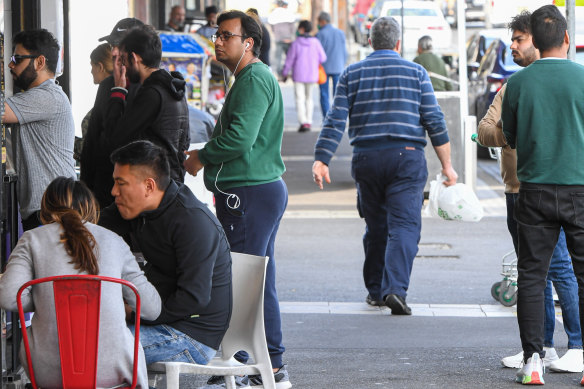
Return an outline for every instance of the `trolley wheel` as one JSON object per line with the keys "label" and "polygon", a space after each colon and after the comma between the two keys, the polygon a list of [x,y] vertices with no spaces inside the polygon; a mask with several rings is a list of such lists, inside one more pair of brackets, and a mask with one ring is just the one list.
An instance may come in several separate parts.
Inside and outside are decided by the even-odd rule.
{"label": "trolley wheel", "polygon": [[498,301],[499,301],[499,293],[502,282],[500,281],[495,283],[494,283],[491,288],[491,294],[494,299]]}
{"label": "trolley wheel", "polygon": [[517,302],[517,287],[516,283],[512,283],[506,288],[501,288],[499,292],[499,300],[502,305],[508,307],[514,306]]}

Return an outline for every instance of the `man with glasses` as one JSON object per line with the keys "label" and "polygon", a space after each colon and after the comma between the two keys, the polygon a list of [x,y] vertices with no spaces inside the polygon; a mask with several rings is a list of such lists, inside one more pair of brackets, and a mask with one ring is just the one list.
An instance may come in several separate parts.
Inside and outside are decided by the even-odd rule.
{"label": "man with glasses", "polygon": [[24,231],[40,226],[39,212],[42,196],[49,183],[58,176],[62,176],[76,178],[73,155],[75,130],[70,102],[60,86],[55,83],[55,75],[60,52],[58,40],[46,29],[19,32],[13,39],[14,49],[9,65],[14,81],[14,85],[23,91],[6,99],[2,121],[6,124],[12,123],[20,125],[13,127],[11,135],[13,144],[15,169],[18,175],[17,193]]}
{"label": "man with glasses", "polygon": [[[275,279],[274,243],[281,219],[287,204],[287,188],[281,177],[285,170],[280,151],[282,142],[284,120],[282,95],[277,81],[267,66],[258,59],[262,38],[261,26],[250,16],[240,11],[230,11],[221,14],[218,19],[219,28],[214,37],[216,58],[225,65],[235,75],[235,82],[228,94],[211,139],[203,149],[191,151],[185,165],[188,172],[194,176],[205,166],[204,179],[206,187],[215,194],[217,216],[225,231],[232,251],[269,257],[265,284],[264,303],[264,317],[267,343],[277,388],[286,389],[291,387],[286,368],[282,360],[283,351],[281,321]],[[238,377],[239,384],[255,386],[262,385],[261,376]],[[222,384],[222,377],[211,377],[208,384]],[[245,363],[249,357],[244,353],[237,353],[236,358]]]}
{"label": "man with glasses", "polygon": [[[100,145],[106,153],[111,153],[116,149],[136,140],[149,140],[165,149],[171,170],[171,178],[178,182],[184,182],[185,169],[183,163],[186,158],[184,152],[189,148],[189,119],[186,98],[186,83],[180,73],[159,69],[162,52],[160,38],[152,26],[144,25],[130,30],[121,41],[119,47],[121,60],[114,63],[114,78],[115,84],[110,93],[110,98],[105,117],[104,135],[100,138]],[[127,105],[125,101],[128,92],[126,88],[128,80],[132,83],[141,85],[131,105]]]}

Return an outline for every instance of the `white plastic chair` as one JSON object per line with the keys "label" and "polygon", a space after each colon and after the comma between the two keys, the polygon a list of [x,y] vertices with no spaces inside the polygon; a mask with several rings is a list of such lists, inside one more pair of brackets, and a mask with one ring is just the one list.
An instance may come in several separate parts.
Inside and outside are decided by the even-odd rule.
{"label": "white plastic chair", "polygon": [[[167,389],[179,389],[179,374],[200,374],[225,376],[226,389],[236,389],[234,375],[241,375],[261,374],[264,389],[276,389],[271,362],[268,352],[264,326],[264,290],[267,262],[270,258],[237,253],[232,253],[232,279],[233,309],[229,327],[221,343],[221,357],[216,357],[206,365],[202,365],[180,362],[160,362],[149,365],[149,371],[166,373],[166,381]],[[241,350],[247,351],[253,359],[254,364],[242,364],[234,359],[232,355]]]}

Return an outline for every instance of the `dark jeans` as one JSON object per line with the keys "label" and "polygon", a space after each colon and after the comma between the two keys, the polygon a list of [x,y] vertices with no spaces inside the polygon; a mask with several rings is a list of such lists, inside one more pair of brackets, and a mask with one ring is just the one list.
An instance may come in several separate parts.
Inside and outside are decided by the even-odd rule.
{"label": "dark jeans", "polygon": [[410,150],[403,147],[354,153],[352,161],[352,175],[356,183],[358,194],[358,209],[366,224],[366,231],[363,238],[365,257],[363,272],[364,281],[372,300],[382,300],[387,294],[395,294],[406,298],[414,259],[417,253],[421,230],[421,209],[423,202],[423,190],[427,177],[426,161],[423,150],[415,149]]}
{"label": "dark jeans", "polygon": [[565,233],[567,247],[571,256],[575,275],[578,283],[580,324],[582,329],[584,305],[584,186],[566,186],[526,183],[522,183],[516,203],[514,213],[518,226],[518,297],[517,314],[525,360],[537,351],[543,359],[545,301],[544,294],[550,261],[559,237],[561,228]]}
{"label": "dark jeans", "polygon": [[[236,201],[224,194],[216,194],[216,206],[217,216],[225,231],[232,251],[253,255],[269,257],[267,268],[264,297],[264,318],[266,338],[273,368],[278,368],[282,366],[282,355],[285,349],[282,343],[282,335],[279,303],[276,288],[276,268],[274,254],[274,243],[281,219],[287,206],[288,194],[286,186],[282,179],[272,183],[253,186],[230,188],[226,192],[237,195],[240,201],[239,207],[232,209],[226,204],[233,206]],[[242,362],[246,362],[248,358],[247,352],[239,352],[235,358]]]}
{"label": "dark jeans", "polygon": [[334,99],[337,83],[340,75],[338,74],[327,74],[327,81],[323,84],[319,85],[320,91],[320,101],[323,119],[325,118],[328,111],[330,107],[329,86],[329,82],[332,78],[332,94]]}
{"label": "dark jeans", "polygon": [[[573,271],[571,259],[567,250],[565,234],[563,230],[560,230],[559,238],[552,255],[548,272],[545,293],[544,347],[554,347],[553,335],[555,328],[555,305],[553,299],[552,283],[556,290],[562,312],[564,328],[568,338],[568,348],[582,348],[582,339],[578,303],[578,287],[576,278]],[[518,194],[514,193],[506,193],[507,207],[507,220],[509,231],[512,237],[516,253],[517,253],[517,224],[513,215],[514,209],[514,205],[517,200]]]}

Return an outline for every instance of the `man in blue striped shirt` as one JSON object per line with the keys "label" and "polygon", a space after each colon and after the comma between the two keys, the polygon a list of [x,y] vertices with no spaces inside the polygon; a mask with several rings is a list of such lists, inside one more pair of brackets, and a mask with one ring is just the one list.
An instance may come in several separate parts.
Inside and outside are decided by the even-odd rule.
{"label": "man in blue striped shirt", "polygon": [[359,213],[366,221],[366,231],[363,239],[365,258],[363,273],[365,285],[368,290],[367,303],[378,306],[386,305],[392,310],[392,314],[411,315],[411,310],[405,301],[414,259],[417,253],[421,229],[421,210],[423,202],[423,191],[427,178],[427,168],[424,153],[427,132],[442,166],[442,173],[447,179],[445,185],[454,185],[458,177],[451,164],[449,138],[443,114],[437,102],[428,74],[422,66],[403,59],[398,54],[400,47],[400,26],[393,17],[381,17],[373,23],[369,42],[374,50],[367,58],[346,68],[339,79],[333,106],[326,116],[321,133],[315,147],[315,160],[312,171],[315,183],[322,189],[324,180],[330,184],[328,165],[342,138],[349,117],[349,139],[353,147],[352,174],[357,186]]}

